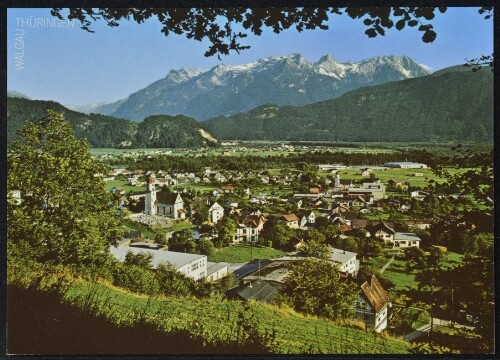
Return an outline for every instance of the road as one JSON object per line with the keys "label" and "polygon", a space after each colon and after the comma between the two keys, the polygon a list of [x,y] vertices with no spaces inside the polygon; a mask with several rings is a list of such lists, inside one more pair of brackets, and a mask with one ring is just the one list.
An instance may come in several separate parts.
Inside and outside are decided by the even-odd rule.
{"label": "road", "polygon": [[[431,329],[431,324],[429,323],[404,336],[404,340],[411,341],[430,331]],[[433,326],[450,326],[452,321],[439,319],[437,318],[433,318]],[[476,327],[465,325],[455,323],[453,326],[455,328],[462,328],[472,330]]]}
{"label": "road", "polygon": [[[259,263],[258,259],[248,263],[234,263],[229,266],[229,271],[234,274],[236,280],[239,280],[244,277],[259,270]],[[265,259],[260,261],[260,268],[267,266],[272,261]]]}

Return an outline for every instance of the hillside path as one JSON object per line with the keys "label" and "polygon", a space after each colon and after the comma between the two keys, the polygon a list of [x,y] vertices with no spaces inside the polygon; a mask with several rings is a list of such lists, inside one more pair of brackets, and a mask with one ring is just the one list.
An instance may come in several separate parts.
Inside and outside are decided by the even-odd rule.
{"label": "hillside path", "polygon": [[381,268],[379,272],[380,272],[381,275],[390,265],[393,261],[395,257],[393,255],[392,258]]}

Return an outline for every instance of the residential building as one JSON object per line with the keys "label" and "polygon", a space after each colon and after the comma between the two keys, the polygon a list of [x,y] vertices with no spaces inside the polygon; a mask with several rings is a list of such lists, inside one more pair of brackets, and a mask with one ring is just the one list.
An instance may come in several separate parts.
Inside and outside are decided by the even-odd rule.
{"label": "residential building", "polygon": [[408,232],[397,232],[394,234],[393,247],[405,248],[408,247],[420,247],[420,242],[421,240],[417,234]]}
{"label": "residential building", "polygon": [[365,324],[376,332],[381,332],[388,326],[389,310],[391,303],[386,292],[375,275],[372,275],[370,282],[366,281],[362,284],[359,296],[354,305],[354,309],[358,316]]}
{"label": "residential building", "polygon": [[294,214],[285,214],[287,215],[282,215],[280,218],[281,221],[285,222],[286,225],[291,228],[298,228],[299,226],[299,218]]}
{"label": "residential building", "polygon": [[334,248],[330,253],[329,260],[338,266],[340,272],[346,275],[355,276],[359,270],[360,264],[356,253]]}
{"label": "residential building", "polygon": [[221,219],[224,215],[224,208],[216,202],[214,202],[211,206],[208,211],[209,215],[209,221],[211,221],[213,223],[217,223],[219,219]]}
{"label": "residential building", "polygon": [[262,231],[265,219],[262,215],[249,215],[245,216],[240,216],[237,221],[237,225],[236,234],[233,238],[234,243],[252,242],[254,243],[258,241],[258,234]]}
{"label": "residential building", "polygon": [[383,239],[386,244],[389,243],[393,244],[395,231],[390,225],[383,221],[382,222],[374,223],[371,224],[366,226],[365,229],[372,235],[370,236],[377,237]]}

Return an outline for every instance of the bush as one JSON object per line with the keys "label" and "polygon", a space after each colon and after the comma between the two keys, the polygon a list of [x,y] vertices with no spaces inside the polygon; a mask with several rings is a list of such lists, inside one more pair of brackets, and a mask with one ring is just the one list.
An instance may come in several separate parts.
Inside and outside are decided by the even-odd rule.
{"label": "bush", "polygon": [[157,278],[153,272],[154,271],[135,265],[126,265],[121,263],[117,263],[114,268],[113,279],[113,284],[127,289],[134,292],[147,294],[148,295],[157,295],[160,291],[160,285]]}

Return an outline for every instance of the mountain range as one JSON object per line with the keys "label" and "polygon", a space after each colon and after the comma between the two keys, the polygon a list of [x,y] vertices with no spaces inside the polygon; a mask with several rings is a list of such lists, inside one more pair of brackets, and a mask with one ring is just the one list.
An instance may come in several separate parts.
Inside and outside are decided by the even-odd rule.
{"label": "mountain range", "polygon": [[[121,118],[96,114],[85,114],[73,111],[55,102],[23,99],[11,92],[7,102],[7,139],[10,144],[23,122],[43,117],[47,108],[63,114],[72,125],[77,137],[88,139],[92,147],[192,147],[217,145],[217,139],[248,140],[359,141],[382,141],[491,142],[493,138],[493,74],[486,70],[474,72],[464,66],[454,66],[428,75],[359,88],[334,99],[325,100],[305,105],[283,106],[277,103],[268,103],[238,114],[215,117],[201,123],[185,115],[172,116],[168,115],[148,116],[140,123]],[[175,83],[185,83],[205,73],[198,70],[186,71],[169,76],[170,86],[176,87]],[[155,85],[161,93],[167,84],[161,81]],[[264,87],[261,92],[269,91]]]}
{"label": "mountain range", "polygon": [[246,111],[267,103],[274,103],[280,105],[305,105],[323,100],[335,98],[349,91],[365,86],[381,84],[387,82],[427,75],[428,71],[408,57],[386,56],[375,57],[355,63],[351,62],[343,63],[338,62],[330,55],[323,56],[318,62],[308,62],[300,53],[286,56],[273,56],[250,63],[239,65],[230,65],[220,64],[206,71],[198,69],[188,69],[172,70],[163,78],[132,94],[128,98],[105,104],[98,104],[71,108],[84,112],[94,112],[139,121],[147,116],[157,114],[183,114],[201,121],[220,115],[230,115]]}
{"label": "mountain range", "polygon": [[438,141],[491,142],[493,138],[493,74],[487,70],[472,72],[470,68],[455,66],[426,76],[387,83],[381,85],[366,87],[349,92],[338,98],[319,102],[303,106],[279,106],[275,104],[266,104],[250,111],[230,116],[222,116],[208,120],[204,124],[207,130],[219,139],[244,140],[303,140],[340,141]]}

